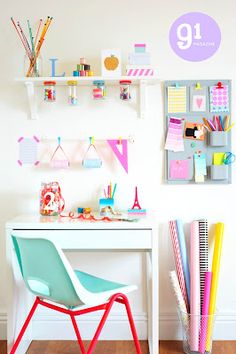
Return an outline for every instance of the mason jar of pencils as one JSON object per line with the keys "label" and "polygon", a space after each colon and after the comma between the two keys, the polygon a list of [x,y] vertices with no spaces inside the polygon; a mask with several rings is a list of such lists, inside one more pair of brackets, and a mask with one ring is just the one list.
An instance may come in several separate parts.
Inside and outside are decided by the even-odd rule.
{"label": "mason jar of pencils", "polygon": [[44,101],[49,102],[54,102],[56,99],[56,91],[55,87],[56,83],[55,81],[44,81]]}
{"label": "mason jar of pencils", "polygon": [[71,80],[67,82],[68,86],[68,104],[72,106],[74,106],[78,104],[77,89],[77,81],[73,80]]}
{"label": "mason jar of pencils", "polygon": [[[35,58],[33,56],[30,60],[27,54],[25,54],[24,59],[24,73],[23,73],[25,77],[42,77],[43,75],[43,63],[41,54],[40,53],[35,61]],[[30,69],[31,67],[31,71]]]}

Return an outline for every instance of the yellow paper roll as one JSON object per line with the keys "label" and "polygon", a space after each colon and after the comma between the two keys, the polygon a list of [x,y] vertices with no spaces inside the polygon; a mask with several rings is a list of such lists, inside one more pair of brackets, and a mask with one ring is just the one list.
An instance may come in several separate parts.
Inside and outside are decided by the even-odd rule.
{"label": "yellow paper roll", "polygon": [[209,308],[209,315],[213,315],[214,316],[209,316],[208,322],[207,335],[206,347],[206,351],[210,351],[211,347],[211,343],[213,326],[213,322],[215,311],[216,305],[216,301],[218,285],[220,268],[220,264],[222,249],[224,230],[224,224],[222,223],[217,223],[215,232],[216,232],[215,238],[215,242],[213,258],[212,267],[212,279],[211,290]]}

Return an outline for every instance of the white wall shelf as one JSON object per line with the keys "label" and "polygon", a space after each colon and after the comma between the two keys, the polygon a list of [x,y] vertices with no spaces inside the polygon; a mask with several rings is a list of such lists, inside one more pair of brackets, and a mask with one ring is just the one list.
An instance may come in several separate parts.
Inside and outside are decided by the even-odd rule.
{"label": "white wall shelf", "polygon": [[139,118],[145,118],[147,111],[147,106],[146,91],[147,85],[151,85],[159,83],[161,81],[154,77],[138,77],[122,76],[115,78],[104,78],[100,76],[82,77],[75,77],[36,77],[35,78],[29,77],[17,78],[16,81],[25,84],[27,90],[30,112],[30,119],[38,119],[38,113],[37,100],[35,94],[35,86],[43,86],[44,81],[56,81],[57,86],[67,86],[67,81],[73,80],[78,82],[78,86],[92,86],[94,80],[104,80],[107,86],[118,86],[120,80],[131,80],[133,85],[139,87],[139,110],[138,114]]}

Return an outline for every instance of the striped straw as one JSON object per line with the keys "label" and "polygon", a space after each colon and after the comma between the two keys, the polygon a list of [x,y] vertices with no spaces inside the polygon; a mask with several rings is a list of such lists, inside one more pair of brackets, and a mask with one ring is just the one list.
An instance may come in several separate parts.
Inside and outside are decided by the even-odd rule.
{"label": "striped straw", "polygon": [[182,263],[180,249],[178,238],[177,229],[175,221],[169,221],[169,227],[172,243],[174,255],[176,270],[180,287],[186,306],[188,313],[189,311],[189,307],[185,282],[184,277],[184,275]]}

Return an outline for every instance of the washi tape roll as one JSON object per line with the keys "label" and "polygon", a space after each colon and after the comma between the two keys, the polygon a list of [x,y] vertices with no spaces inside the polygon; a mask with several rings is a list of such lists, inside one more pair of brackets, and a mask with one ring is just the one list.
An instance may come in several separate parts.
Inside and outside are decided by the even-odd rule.
{"label": "washi tape roll", "polygon": [[80,64],[85,64],[86,63],[86,59],[83,57],[84,58],[80,58]]}
{"label": "washi tape roll", "polygon": [[82,64],[78,64],[77,67],[78,72],[79,71],[84,70],[84,65]]}

